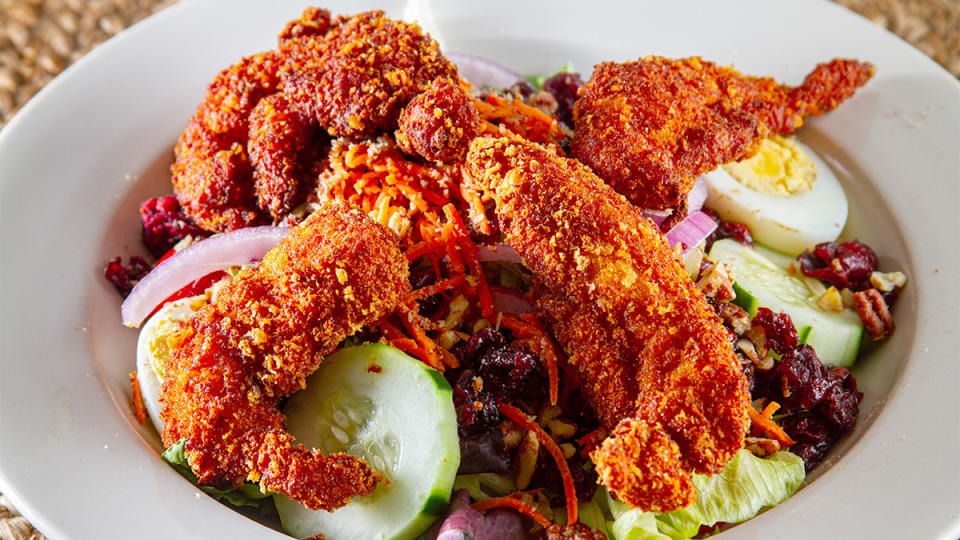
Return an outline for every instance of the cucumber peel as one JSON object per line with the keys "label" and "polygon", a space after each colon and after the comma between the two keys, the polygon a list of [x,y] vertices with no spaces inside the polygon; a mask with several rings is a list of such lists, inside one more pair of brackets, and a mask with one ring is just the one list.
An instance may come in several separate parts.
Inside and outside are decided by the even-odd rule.
{"label": "cucumber peel", "polygon": [[332,512],[310,510],[300,503],[281,495],[273,496],[284,530],[299,539],[322,534],[329,540],[348,539],[414,539],[443,513],[447,506],[460,459],[456,417],[450,386],[441,374],[395,348],[378,344],[368,344],[342,349],[329,357],[307,381],[306,389],[292,396],[283,411],[288,419],[288,429],[300,443],[325,453],[343,452],[360,457],[388,479],[370,494],[353,498],[349,504]]}

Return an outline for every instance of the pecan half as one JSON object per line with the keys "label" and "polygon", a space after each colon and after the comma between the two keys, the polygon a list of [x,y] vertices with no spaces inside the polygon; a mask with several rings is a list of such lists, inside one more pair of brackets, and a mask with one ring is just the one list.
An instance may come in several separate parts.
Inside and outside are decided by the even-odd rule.
{"label": "pecan half", "polygon": [[868,289],[853,294],[853,303],[857,313],[863,323],[868,334],[872,339],[877,340],[889,337],[895,329],[893,318],[881,293],[875,289]]}

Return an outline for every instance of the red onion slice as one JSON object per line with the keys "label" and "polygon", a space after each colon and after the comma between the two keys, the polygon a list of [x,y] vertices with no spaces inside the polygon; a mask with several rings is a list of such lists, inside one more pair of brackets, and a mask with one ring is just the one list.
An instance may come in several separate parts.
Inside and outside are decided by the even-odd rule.
{"label": "red onion slice", "polygon": [[479,260],[483,262],[502,262],[522,264],[522,259],[507,243],[499,243],[486,246],[477,246],[477,252]]}
{"label": "red onion slice", "polygon": [[704,240],[716,229],[717,225],[709,216],[701,211],[692,212],[665,234],[666,238],[672,247],[682,242],[684,252],[697,245]]}
{"label": "red onion slice", "polygon": [[158,264],[155,268],[136,284],[121,306],[121,317],[124,325],[137,328],[154,308],[180,288],[216,270],[258,261],[275,245],[289,233],[289,227],[262,226],[241,229],[228,233],[218,234],[192,244],[186,248]]}
{"label": "red onion slice", "polygon": [[463,53],[451,52],[444,52],[444,56],[457,65],[460,76],[476,86],[485,86],[497,89],[506,89],[523,80],[521,75],[491,60],[485,58]]}
{"label": "red onion slice", "polygon": [[495,285],[490,285],[494,310],[498,312],[511,313],[517,314],[524,313],[528,313],[533,311],[533,307],[527,300],[524,294],[518,290]]}
{"label": "red onion slice", "polygon": [[701,209],[707,198],[708,190],[705,178],[701,176],[697,178],[697,179],[688,195],[687,210],[691,213]]}

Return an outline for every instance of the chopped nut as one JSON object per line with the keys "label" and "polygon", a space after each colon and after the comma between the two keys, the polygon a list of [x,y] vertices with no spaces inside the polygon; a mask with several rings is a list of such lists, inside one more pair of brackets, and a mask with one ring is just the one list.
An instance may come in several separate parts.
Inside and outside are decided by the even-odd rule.
{"label": "chopped nut", "polygon": [[842,296],[835,286],[831,286],[825,290],[816,302],[819,307],[825,311],[838,312],[843,311],[844,307]]}
{"label": "chopped nut", "polygon": [[760,361],[754,344],[749,339],[741,338],[736,343],[736,347],[755,365]]}
{"label": "chopped nut", "polygon": [[883,273],[875,271],[870,274],[870,282],[873,287],[883,292],[890,292],[897,288],[904,287],[907,281],[906,275],[901,272],[895,272]]}
{"label": "chopped nut", "polygon": [[768,348],[765,329],[761,326],[757,324],[752,324],[749,330],[748,330],[742,335],[751,341],[755,347],[757,356],[760,357],[765,356]]}
{"label": "chopped nut", "polygon": [[573,436],[576,431],[576,426],[571,422],[559,419],[555,419],[548,422],[547,429],[552,437],[555,439],[563,440]]}
{"label": "chopped nut", "polygon": [[444,349],[449,350],[455,345],[459,338],[455,332],[451,330],[447,330],[440,334],[438,340],[438,344]]}
{"label": "chopped nut", "polygon": [[733,282],[724,264],[715,264],[701,276],[697,283],[697,287],[706,297],[715,299],[720,302],[728,302],[734,299],[736,295],[733,289]]}
{"label": "chopped nut", "polygon": [[536,468],[537,459],[539,452],[539,441],[536,435],[533,431],[529,431],[523,439],[517,451],[516,460],[516,467],[515,483],[518,490],[524,490],[529,486],[532,476]]}
{"label": "chopped nut", "polygon": [[565,459],[570,459],[576,454],[576,450],[575,446],[571,443],[565,443],[567,442],[559,444],[559,446],[564,455]]}
{"label": "chopped nut", "polygon": [[737,335],[741,335],[747,331],[751,325],[751,321],[748,313],[739,306],[728,302],[721,305],[719,314],[726,324],[730,326]]}
{"label": "chopped nut", "polygon": [[505,446],[506,449],[510,450],[517,447],[520,443],[524,436],[525,432],[512,422],[508,420],[506,420],[500,424],[500,429],[502,433]]}
{"label": "chopped nut", "polygon": [[772,439],[756,437],[746,437],[745,442],[745,448],[757,457],[765,457],[773,454],[780,450],[781,447],[778,441]]}
{"label": "chopped nut", "polygon": [[853,295],[853,291],[848,288],[843,288],[840,292],[845,308],[853,308],[854,306]]}
{"label": "chopped nut", "polygon": [[895,328],[894,321],[884,298],[875,288],[853,293],[854,306],[857,313],[863,323],[868,334],[872,339],[878,340],[891,336]]}
{"label": "chopped nut", "polygon": [[471,328],[472,333],[476,333],[485,328],[490,327],[490,323],[486,318],[481,318],[476,321],[473,325],[472,330]]}

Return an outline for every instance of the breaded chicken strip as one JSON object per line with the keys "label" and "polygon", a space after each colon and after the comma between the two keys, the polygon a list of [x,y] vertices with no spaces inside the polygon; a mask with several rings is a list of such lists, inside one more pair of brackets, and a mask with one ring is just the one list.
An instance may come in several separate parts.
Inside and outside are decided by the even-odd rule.
{"label": "breaded chicken strip", "polygon": [[280,44],[279,53],[286,63],[281,73],[285,91],[291,102],[307,107],[322,126],[326,128],[331,136],[362,136],[395,129],[401,110],[413,97],[422,92],[437,78],[451,78],[458,81],[456,66],[442,55],[436,42],[415,25],[387,18],[382,11],[370,11],[350,17],[337,17],[325,33],[290,39]]}
{"label": "breaded chicken strip", "polygon": [[407,264],[393,233],[342,202],[325,204],[266,255],[259,266],[244,271],[225,286],[212,302],[183,324],[171,343],[171,353],[162,390],[163,441],[168,446],[186,438],[185,453],[201,484],[237,487],[245,480],[256,481],[271,491],[283,493],[313,509],[334,509],[347,503],[351,497],[371,492],[381,476],[359,459],[345,454],[327,455],[295,445],[277,405],[280,399],[303,388],[305,380],[346,336],[393,311],[400,297],[410,290]]}
{"label": "breaded chicken strip", "polygon": [[[689,472],[716,473],[741,448],[748,425],[749,391],[723,325],[674,257],[667,242],[649,219],[579,162],[563,158],[527,140],[476,139],[467,157],[466,177],[474,189],[484,190],[496,200],[498,219],[508,241],[540,283],[536,303],[545,319],[554,324],[555,334],[581,374],[594,401],[603,400],[608,389],[615,393],[611,404],[596,404],[605,425],[615,424],[612,434],[593,455],[601,481],[628,503],[649,510],[664,511],[688,505],[695,498]],[[623,412],[631,394],[635,396],[629,414]]]}
{"label": "breaded chicken strip", "polygon": [[798,87],[783,86],[771,78],[746,76],[728,67],[721,67],[696,57],[677,60],[651,56],[632,62],[621,63],[605,62],[597,65],[589,81],[582,87],[574,108],[575,134],[571,147],[571,155],[587,165],[616,190],[641,209],[662,210],[681,207],[697,176],[710,171],[722,164],[753,156],[763,138],[773,135],[790,133],[802,125],[805,117],[830,111],[851,95],[872,76],[874,69],[870,63],[838,59],[817,66]]}

